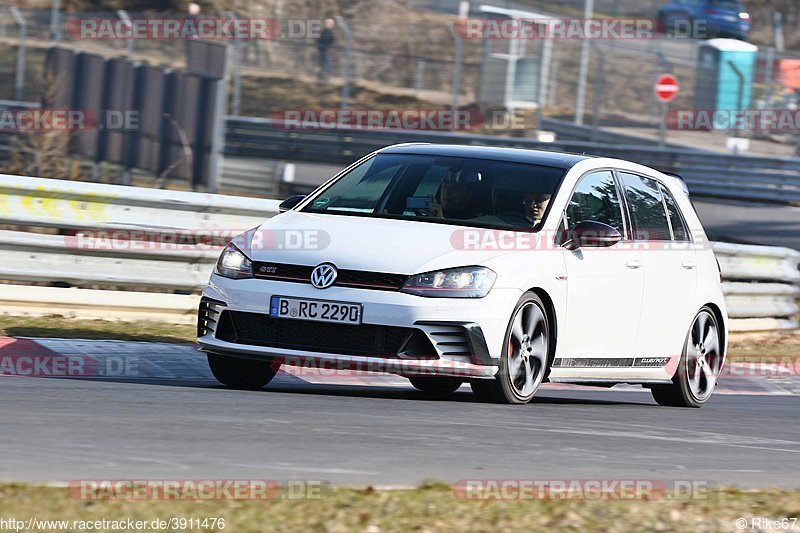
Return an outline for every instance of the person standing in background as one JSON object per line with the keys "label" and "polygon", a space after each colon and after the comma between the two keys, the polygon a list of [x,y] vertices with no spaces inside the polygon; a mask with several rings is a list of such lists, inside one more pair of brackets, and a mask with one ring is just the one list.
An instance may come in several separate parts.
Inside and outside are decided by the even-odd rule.
{"label": "person standing in background", "polygon": [[190,37],[191,39],[195,39],[199,38],[198,29],[198,25],[200,21],[200,13],[201,9],[199,4],[193,2],[188,4],[187,9],[188,14],[187,19],[191,20],[194,29],[193,33]]}
{"label": "person standing in background", "polygon": [[333,30],[335,23],[334,19],[328,18],[324,20],[324,24],[316,43],[318,51],[319,66],[318,79],[322,82],[327,81],[330,72],[330,61],[329,52],[335,41],[335,36]]}

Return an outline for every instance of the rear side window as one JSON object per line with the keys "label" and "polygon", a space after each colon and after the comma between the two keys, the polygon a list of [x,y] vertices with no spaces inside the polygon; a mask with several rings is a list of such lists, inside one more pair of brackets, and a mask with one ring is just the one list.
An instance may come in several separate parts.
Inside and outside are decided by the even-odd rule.
{"label": "rear side window", "polygon": [[660,189],[666,206],[673,234],[674,241],[690,241],[689,232],[679,208],[673,197],[665,187],[661,184]]}
{"label": "rear side window", "polygon": [[654,180],[629,173],[621,172],[625,188],[625,194],[633,217],[634,235],[635,240],[658,241],[671,241],[670,227],[658,183]]}

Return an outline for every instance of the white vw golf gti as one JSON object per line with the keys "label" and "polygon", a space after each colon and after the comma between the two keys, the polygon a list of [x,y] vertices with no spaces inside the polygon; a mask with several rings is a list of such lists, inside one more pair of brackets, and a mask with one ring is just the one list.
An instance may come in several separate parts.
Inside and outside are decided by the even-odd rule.
{"label": "white vw golf gti", "polygon": [[198,341],[217,380],[231,387],[257,389],[269,383],[282,364],[325,370],[391,372],[408,378],[415,388],[436,396],[447,396],[467,381],[480,400],[523,404],[529,402],[544,381],[600,386],[628,383],[644,385],[660,405],[699,407],[711,397],[726,355],[727,319],[718,265],[681,179],[623,160],[516,149],[407,143],[382,149],[354,163],[308,196],[290,198],[281,204],[282,213],[234,239],[221,254],[199,308]]}

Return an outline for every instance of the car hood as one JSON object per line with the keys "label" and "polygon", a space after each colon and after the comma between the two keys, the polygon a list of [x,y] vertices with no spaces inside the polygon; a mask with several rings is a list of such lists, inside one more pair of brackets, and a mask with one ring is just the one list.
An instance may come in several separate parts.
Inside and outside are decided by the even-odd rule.
{"label": "car hood", "polygon": [[308,213],[289,211],[269,219],[260,226],[234,239],[233,243],[254,261],[272,262],[313,266],[323,262],[332,262],[337,268],[404,274],[410,274],[450,267],[478,265],[492,258],[510,252],[494,248],[487,249],[465,248],[463,244],[467,232],[474,238],[476,234],[481,238],[488,234],[493,235],[498,232],[453,225],[414,221],[371,218],[357,216]]}

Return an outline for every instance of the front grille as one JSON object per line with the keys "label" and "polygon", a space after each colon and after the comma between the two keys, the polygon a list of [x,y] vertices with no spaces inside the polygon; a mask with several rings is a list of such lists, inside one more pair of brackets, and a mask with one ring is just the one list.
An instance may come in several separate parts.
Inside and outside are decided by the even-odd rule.
{"label": "front grille", "polygon": [[406,275],[371,272],[351,270],[341,270],[334,285],[389,290],[399,290],[408,278]]}
{"label": "front grille", "polygon": [[296,281],[310,283],[310,275],[314,267],[310,266],[278,263],[260,262],[253,262],[253,269],[254,276],[259,278],[290,281]]}
{"label": "front grille", "polygon": [[357,325],[329,323],[273,318],[265,314],[234,311],[224,311],[220,317],[215,336],[224,341],[242,344],[328,353],[377,357],[395,357],[414,330],[410,328],[365,324]]}
{"label": "front grille", "polygon": [[[341,269],[338,273],[334,286],[339,286],[377,290],[399,290],[408,278],[409,275]],[[310,283],[311,272],[316,267],[312,266],[266,262],[253,262],[253,268],[254,276],[261,279],[306,283]]]}

